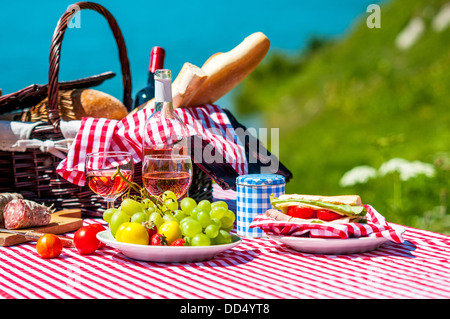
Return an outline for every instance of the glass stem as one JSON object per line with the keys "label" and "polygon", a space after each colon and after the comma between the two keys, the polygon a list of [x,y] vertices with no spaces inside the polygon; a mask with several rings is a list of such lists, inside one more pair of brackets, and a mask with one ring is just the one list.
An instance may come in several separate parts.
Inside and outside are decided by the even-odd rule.
{"label": "glass stem", "polygon": [[107,209],[114,208],[114,201],[116,200],[112,199],[106,199],[107,207]]}

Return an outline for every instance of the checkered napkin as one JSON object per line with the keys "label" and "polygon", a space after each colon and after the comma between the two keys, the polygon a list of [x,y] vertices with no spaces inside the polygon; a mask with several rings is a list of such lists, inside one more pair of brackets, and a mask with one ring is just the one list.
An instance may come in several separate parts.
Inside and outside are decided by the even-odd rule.
{"label": "checkered napkin", "polygon": [[[66,158],[60,162],[56,171],[65,179],[74,184],[81,186],[85,185],[86,181],[84,175],[86,154],[91,152],[112,151],[127,151],[131,153],[135,164],[142,160],[142,140],[144,125],[152,110],[147,108],[129,115],[120,121],[101,118],[83,118],[78,132]],[[244,146],[240,142],[225,112],[219,107],[215,105],[204,105],[193,108],[177,108],[175,111],[186,124],[188,133],[191,137],[196,136],[201,138],[203,142],[210,145],[224,157],[224,165],[230,165],[238,175],[247,174],[248,169]],[[165,135],[165,127],[153,128],[154,139]]]}
{"label": "checkered napkin", "polygon": [[401,243],[404,241],[401,232],[389,225],[383,216],[379,213],[370,205],[364,205],[367,210],[367,223],[354,223],[338,224],[326,223],[322,224],[318,223],[304,223],[285,221],[278,221],[263,214],[256,217],[250,225],[249,228],[257,227],[261,228],[266,234],[289,236],[304,236],[314,238],[339,238],[344,239],[348,238],[369,237],[384,237],[396,243]]}

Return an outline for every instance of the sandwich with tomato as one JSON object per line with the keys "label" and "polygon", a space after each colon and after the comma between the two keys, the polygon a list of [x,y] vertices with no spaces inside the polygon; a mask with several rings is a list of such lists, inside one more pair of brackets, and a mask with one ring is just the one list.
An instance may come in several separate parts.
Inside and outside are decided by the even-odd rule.
{"label": "sandwich with tomato", "polygon": [[367,210],[362,204],[360,196],[356,195],[329,196],[289,194],[285,194],[276,198],[271,196],[271,204],[277,209],[271,209],[266,212],[266,215],[280,221],[294,221],[308,223],[362,223],[366,222],[366,216]]}

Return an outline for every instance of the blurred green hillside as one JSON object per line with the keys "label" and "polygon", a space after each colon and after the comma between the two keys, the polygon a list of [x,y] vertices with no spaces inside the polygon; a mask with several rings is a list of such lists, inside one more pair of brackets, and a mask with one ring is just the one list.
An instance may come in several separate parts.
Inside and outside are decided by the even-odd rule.
{"label": "blurred green hillside", "polygon": [[[366,24],[368,13],[362,16],[344,38],[336,40],[314,39],[307,50],[291,55],[271,51],[264,61],[240,86],[236,98],[237,113],[243,117],[262,116],[262,126],[280,128],[279,159],[293,172],[294,178],[286,187],[286,193],[333,194],[359,193],[364,202],[372,204],[389,221],[450,234],[450,213],[448,208],[450,184],[450,25],[438,32],[433,27],[434,19],[448,0],[421,1],[391,0],[381,5],[381,28],[368,28]],[[434,164],[435,177],[420,176],[401,182],[397,173],[345,188],[338,183],[343,175],[355,166],[368,165],[377,169],[392,157]],[[424,31],[414,44],[405,50],[396,46],[396,38],[414,18],[419,18],[425,27]]]}

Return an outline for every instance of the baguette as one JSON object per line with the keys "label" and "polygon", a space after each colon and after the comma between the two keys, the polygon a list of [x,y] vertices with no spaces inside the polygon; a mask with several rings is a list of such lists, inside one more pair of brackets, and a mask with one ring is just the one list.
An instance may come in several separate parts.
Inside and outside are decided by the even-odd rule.
{"label": "baguette", "polygon": [[[186,62],[183,66],[176,78],[173,82],[172,87],[173,107],[176,108],[186,106],[200,86],[203,84],[207,77],[206,73],[198,67],[190,63]],[[154,98],[137,107],[130,112],[130,115],[144,108],[154,108]]]}
{"label": "baguette", "polygon": [[[261,32],[256,32],[245,38],[240,44],[230,51],[223,53],[216,53],[206,60],[201,69],[190,63],[185,63],[174,82],[172,91],[174,108],[181,107],[193,107],[205,104],[210,104],[215,102],[225,95],[251,73],[263,59],[269,50],[270,42],[268,38]],[[131,114],[143,108],[154,108],[154,99],[153,99],[136,108],[129,113]]]}
{"label": "baguette", "polygon": [[187,106],[196,106],[204,104],[209,104],[215,102],[225,95],[251,73],[263,59],[269,50],[270,42],[268,38],[261,32],[256,32],[245,38],[240,44],[230,51],[223,53],[217,53],[210,57],[203,65],[201,69],[207,74],[207,79],[191,98]]}
{"label": "baguette", "polygon": [[178,75],[174,81],[172,86],[173,94],[173,108],[182,107],[188,105],[193,97],[195,93],[202,85],[207,79],[207,74],[203,70],[196,66],[190,63],[186,62],[183,66]]}

